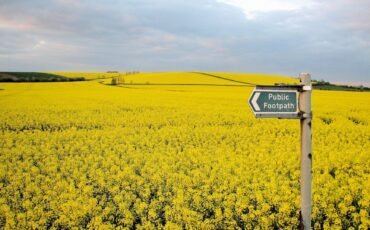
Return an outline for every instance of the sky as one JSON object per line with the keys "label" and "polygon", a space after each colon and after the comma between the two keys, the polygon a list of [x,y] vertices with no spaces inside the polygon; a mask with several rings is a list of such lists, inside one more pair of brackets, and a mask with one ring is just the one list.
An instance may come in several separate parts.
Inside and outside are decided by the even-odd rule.
{"label": "sky", "polygon": [[313,79],[341,83],[370,85],[370,0],[364,0],[258,0],[104,0],[0,0],[0,71],[106,71],[110,70],[151,72],[156,71],[196,71],[262,73],[283,75],[297,77],[300,72],[310,72]]}

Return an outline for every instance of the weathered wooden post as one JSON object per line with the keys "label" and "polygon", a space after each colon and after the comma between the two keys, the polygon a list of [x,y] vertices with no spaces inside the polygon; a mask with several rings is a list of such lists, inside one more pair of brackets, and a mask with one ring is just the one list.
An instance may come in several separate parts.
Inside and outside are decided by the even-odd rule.
{"label": "weathered wooden post", "polygon": [[311,99],[311,90],[312,92],[311,78],[310,74],[306,73],[301,73],[299,77],[302,85],[302,89],[300,93],[299,102],[299,107],[302,116],[300,120],[301,132],[301,196],[300,200],[301,210],[300,229],[310,229],[311,225],[311,214],[312,206],[311,202],[312,196],[312,129],[312,122]]}

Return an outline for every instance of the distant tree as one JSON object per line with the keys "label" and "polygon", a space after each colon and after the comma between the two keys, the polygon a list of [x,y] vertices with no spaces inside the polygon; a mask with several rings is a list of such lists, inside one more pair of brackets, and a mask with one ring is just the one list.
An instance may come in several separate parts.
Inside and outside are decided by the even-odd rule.
{"label": "distant tree", "polygon": [[324,80],[320,80],[319,79],[318,84],[323,85],[330,85],[330,82],[328,82]]}
{"label": "distant tree", "polygon": [[122,77],[120,73],[118,76],[112,78],[112,85],[117,85],[126,83],[125,82],[125,80],[123,76]]}
{"label": "distant tree", "polygon": [[117,83],[118,81],[116,77],[113,77],[111,83],[113,85],[117,85]]}

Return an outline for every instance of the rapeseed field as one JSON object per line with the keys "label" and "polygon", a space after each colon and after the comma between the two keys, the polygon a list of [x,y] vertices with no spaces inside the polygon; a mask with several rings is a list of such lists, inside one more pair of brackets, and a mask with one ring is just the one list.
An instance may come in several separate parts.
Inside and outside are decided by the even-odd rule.
{"label": "rapeseed field", "polygon": [[[248,84],[299,83],[296,79],[276,76],[247,74],[199,73],[152,73],[122,74],[126,84],[116,86],[110,85],[110,78],[120,74],[86,73],[62,73],[66,76],[79,76],[94,80],[82,82],[38,83],[0,83],[0,229],[115,229],[295,229],[299,226],[300,165],[299,120],[255,119],[248,105],[248,100],[253,88]],[[316,229],[370,229],[370,94],[362,92],[315,91],[313,95],[313,201],[312,225]]]}

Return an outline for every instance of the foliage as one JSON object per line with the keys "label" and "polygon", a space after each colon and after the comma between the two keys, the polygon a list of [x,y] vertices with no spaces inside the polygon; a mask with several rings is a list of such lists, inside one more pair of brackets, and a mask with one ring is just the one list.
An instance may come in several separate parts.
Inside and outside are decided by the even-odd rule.
{"label": "foliage", "polygon": [[329,82],[323,80],[317,81],[315,80],[311,83],[313,83],[313,87],[314,89],[323,90],[328,90],[347,91],[357,91],[366,92],[370,92],[370,88],[361,85],[359,86],[343,85],[339,85],[333,84]]}
{"label": "foliage", "polygon": [[121,76],[117,76],[119,77],[113,77],[111,83],[113,85],[117,85],[124,84],[125,82],[124,78]]}
{"label": "foliage", "polygon": [[55,82],[76,81],[83,81],[86,79],[83,77],[79,76],[73,77],[69,77],[69,78],[55,74],[48,73],[34,72],[0,72],[0,82]]}
{"label": "foliage", "polygon": [[[86,228],[99,229],[125,228],[148,229],[256,229],[261,228],[290,229],[298,227],[300,162],[299,157],[299,120],[255,119],[246,104],[253,88],[234,86],[210,86],[222,80],[209,77],[209,86],[180,86],[162,85],[111,87],[93,81],[62,83],[0,84],[0,121],[0,229]],[[370,211],[370,130],[369,125],[370,95],[366,93],[315,91],[313,95],[313,224],[316,229],[368,229],[370,225],[369,215]],[[186,73],[127,75],[126,82],[138,80],[156,82],[185,82],[192,78],[203,84],[208,76]],[[226,74],[222,76],[240,81],[270,84],[277,82],[295,82],[286,78]]]}
{"label": "foliage", "polygon": [[127,72],[108,71],[106,72],[51,72],[51,74],[54,74],[62,76],[68,78],[73,78],[77,77],[82,76],[87,80],[88,80],[109,79],[120,76],[130,74]]}

